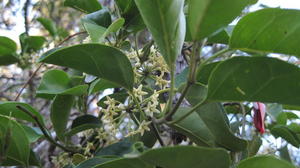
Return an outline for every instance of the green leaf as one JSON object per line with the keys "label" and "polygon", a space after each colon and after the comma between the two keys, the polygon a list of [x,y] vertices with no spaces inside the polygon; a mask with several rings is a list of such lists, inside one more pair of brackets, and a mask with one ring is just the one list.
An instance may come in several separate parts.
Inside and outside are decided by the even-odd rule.
{"label": "green leaf", "polygon": [[234,49],[238,49],[246,51],[251,51],[266,52],[287,54],[291,55],[300,56],[299,41],[297,37],[300,36],[300,23],[299,25],[300,11],[298,10],[287,9],[273,8],[269,8],[267,9],[263,9],[249,14],[244,17],[239,21],[234,30],[230,42],[230,47]]}
{"label": "green leaf", "polygon": [[89,88],[89,94],[92,94],[100,91],[104,91],[106,89],[110,88],[114,88],[118,87],[118,86],[106,80],[102,79],[97,79],[96,81],[92,82]]}
{"label": "green leaf", "polygon": [[298,93],[300,92],[300,71],[298,67],[275,58],[263,57],[235,57],[219,64],[212,73],[208,85],[208,100],[219,101],[254,101],[276,103],[299,106],[300,104],[300,97]]}
{"label": "green leaf", "polygon": [[0,115],[8,116],[23,120],[28,121],[34,123],[35,123],[35,120],[27,114],[24,112],[18,109],[16,106],[21,106],[26,109],[30,112],[37,117],[40,122],[40,123],[44,124],[43,118],[41,114],[34,109],[31,105],[25,103],[13,102],[0,102]]}
{"label": "green leaf", "polygon": [[74,103],[74,97],[70,95],[57,95],[54,99],[54,100],[51,106],[51,111],[50,116],[53,127],[56,133],[58,138],[63,141],[65,140],[64,137],[64,133],[65,133],[71,110]]}
{"label": "green leaf", "polygon": [[102,125],[102,124],[99,118],[96,117],[91,115],[83,115],[78,117],[73,121],[71,126],[71,130],[65,133],[65,136],[70,137],[80,132],[90,129],[96,128],[100,128]]}
{"label": "green leaf", "polygon": [[89,159],[81,163],[74,168],[93,168],[93,167],[102,163],[103,163],[114,160],[114,159],[118,159],[116,158],[105,158],[99,157],[96,157]]}
{"label": "green leaf", "polygon": [[29,53],[36,52],[41,49],[46,41],[45,37],[41,36],[29,36],[24,33],[19,36],[19,37],[22,50],[22,53]]}
{"label": "green leaf", "polygon": [[[8,158],[16,161],[20,163],[25,166],[29,165],[28,164],[29,157],[30,153],[29,141],[24,130],[16,121],[12,120],[7,117],[3,116],[0,116],[0,156],[3,157],[2,159]],[[1,166],[3,164],[1,163],[0,163]]]}
{"label": "green leaf", "polygon": [[[223,109],[219,103],[210,103],[200,107],[197,111],[193,113],[180,122],[173,125],[176,130],[186,135],[192,140],[199,145],[205,146],[214,147],[218,146],[223,147],[231,151],[241,151],[247,147],[247,142],[237,137],[232,133],[226,120],[228,120]],[[175,120],[186,114],[191,108],[181,108],[174,114],[173,120]]]}
{"label": "green leaf", "polygon": [[37,21],[41,23],[44,28],[49,32],[52,37],[53,35],[53,37],[57,35],[57,31],[55,23],[51,20],[47,18],[40,17],[36,19],[38,20]]}
{"label": "green leaf", "polygon": [[9,38],[2,36],[0,36],[0,65],[7,65],[12,64],[18,62],[18,57],[17,59],[16,54],[17,46],[15,42]]}
{"label": "green leaf", "polygon": [[100,3],[99,4],[98,0],[65,0],[64,2],[64,6],[72,7],[73,8],[86,13],[91,13],[99,10],[103,8],[102,7]]}
{"label": "green leaf", "polygon": [[196,78],[198,82],[199,82],[206,85],[208,84],[208,79],[209,81],[210,76],[213,71],[217,66],[220,62],[212,62],[214,63],[207,64],[203,66],[199,66],[197,70]]}
{"label": "green leaf", "polygon": [[130,62],[126,56],[119,50],[115,48],[99,44],[89,43],[91,44],[82,44],[64,48],[59,49],[53,52],[50,51],[46,53],[41,57],[40,62],[43,62],[63,66],[75,69],[89,74],[94,75],[114,83],[127,89],[132,91],[134,78],[132,67]]}
{"label": "green leaf", "polygon": [[84,16],[82,20],[87,20],[99,26],[101,26],[107,28],[111,23],[112,22],[110,13],[109,13],[108,9],[104,8],[105,9],[102,9],[98,11],[92,13],[85,16]]}
{"label": "green leaf", "polygon": [[224,44],[228,44],[229,42],[229,38],[230,38],[227,32],[224,29],[220,31],[216,33],[215,33],[212,35],[208,37],[207,42],[209,44],[217,43]]}
{"label": "green leaf", "polygon": [[69,77],[67,73],[61,70],[48,70],[43,76],[40,84],[37,90],[37,96],[42,97],[52,97],[55,95],[77,95],[75,96],[86,94],[88,89],[88,85],[76,85],[73,83],[73,79]]}
{"label": "green leaf", "polygon": [[100,42],[101,37],[102,37],[105,32],[107,27],[111,24],[111,17],[109,11],[106,9],[102,9],[98,11],[87,15],[82,19],[82,23],[84,27],[88,33],[93,43],[94,42]]}
{"label": "green leaf", "polygon": [[219,168],[229,168],[230,161],[229,156],[225,150],[219,149],[212,149],[200,147],[188,146],[176,146],[174,147],[168,147],[156,149],[149,150],[145,152],[138,157],[132,158],[128,158],[118,159],[108,162],[104,162],[94,167],[99,168],[118,168],[122,167],[139,168],[151,168],[155,167],[172,168],[181,168],[185,167],[190,168],[210,168],[214,167]]}
{"label": "green leaf", "polygon": [[291,164],[286,161],[277,159],[273,156],[270,156],[266,155],[264,156],[260,156],[254,157],[241,161],[237,167],[238,168],[296,168]]}
{"label": "green leaf", "polygon": [[286,126],[281,125],[277,125],[273,127],[272,127],[271,131],[272,135],[273,135],[277,138],[280,137],[284,139],[292,145],[298,148],[300,144],[300,140],[296,133],[294,132]]}
{"label": "green leaf", "polygon": [[152,34],[154,40],[157,44],[160,51],[169,67],[173,67],[176,59],[179,54],[180,54],[182,46],[184,41],[185,35],[185,17],[183,12],[184,0],[163,0],[165,1],[157,0],[148,0],[146,5],[144,0],[135,0],[137,6],[147,27]]}
{"label": "green leaf", "polygon": [[114,33],[118,31],[120,29],[121,29],[125,22],[126,21],[122,18],[119,18],[117,19],[109,26],[105,32],[102,37],[103,38],[107,37],[110,33]]}
{"label": "green leaf", "polygon": [[[28,166],[36,166],[41,167],[41,162],[39,156],[31,150],[30,151],[30,155],[29,157]],[[21,162],[12,158],[8,158],[1,163],[3,164],[0,164],[0,165],[5,166],[21,166],[25,165]]]}
{"label": "green leaf", "polygon": [[233,21],[236,17],[240,15],[242,11],[250,2],[249,0],[221,0],[223,1],[217,0],[188,0],[188,7],[187,22],[192,41],[199,40],[203,39],[203,38],[207,37],[222,28],[223,28]]}
{"label": "green leaf", "polygon": [[118,156],[122,157],[122,156],[131,152],[132,150],[132,146],[134,143],[132,142],[127,138],[122,140],[121,141],[108,146],[102,149],[97,152],[96,152],[95,156]]}
{"label": "green leaf", "polygon": [[28,138],[30,143],[33,143],[40,139],[42,136],[43,138],[43,134],[42,132],[39,128],[26,126],[27,125],[21,125],[26,133],[26,134]]}
{"label": "green leaf", "polygon": [[125,20],[125,22],[124,26],[126,29],[128,31],[132,33],[137,32],[142,29],[146,27],[145,26],[141,16],[134,1],[135,0],[116,0],[115,2],[119,8],[121,15]]}

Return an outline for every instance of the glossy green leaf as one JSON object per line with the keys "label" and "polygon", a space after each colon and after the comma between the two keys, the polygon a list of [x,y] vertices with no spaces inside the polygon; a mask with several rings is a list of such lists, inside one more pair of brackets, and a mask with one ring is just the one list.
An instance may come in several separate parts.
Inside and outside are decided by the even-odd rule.
{"label": "glossy green leaf", "polygon": [[[41,162],[39,156],[31,150],[30,149],[30,154],[28,164],[30,166],[36,166],[41,167]],[[23,166],[24,164],[20,161],[16,160],[12,158],[5,158],[7,159],[3,161],[1,165],[0,163],[0,165],[5,166]]]}
{"label": "glossy green leaf", "polygon": [[0,36],[0,65],[7,65],[15,63],[19,60],[18,59],[16,56],[16,53],[15,53],[17,49],[17,46],[15,42],[9,38],[2,36]]}
{"label": "glossy green leaf", "polygon": [[300,144],[300,140],[296,133],[294,132],[286,126],[281,125],[277,125],[273,127],[272,127],[271,131],[272,135],[273,135],[277,138],[280,137],[284,139],[292,145],[298,148]]}
{"label": "glossy green leaf", "polygon": [[85,27],[89,34],[92,40],[92,42],[103,42],[106,37],[112,33],[114,33],[118,31],[122,27],[125,22],[126,21],[122,18],[120,18],[116,20],[106,29],[101,26],[96,25],[89,22],[84,22]]}
{"label": "glossy green leaf", "polygon": [[122,26],[124,25],[125,21],[123,18],[119,18],[117,19],[113,22],[112,23],[107,29],[104,34],[102,38],[106,37],[107,36],[111,33],[117,32],[120,28],[121,29]]}
{"label": "glossy green leaf", "polygon": [[0,114],[6,116],[10,116],[19,119],[27,121],[34,123],[35,123],[35,120],[27,114],[24,112],[18,109],[16,106],[21,106],[26,109],[37,117],[39,121],[43,124],[44,124],[43,118],[41,114],[34,109],[31,105],[25,103],[13,102],[0,102]]}
{"label": "glossy green leaf", "polygon": [[96,81],[92,82],[89,88],[89,94],[92,94],[100,91],[104,91],[106,89],[110,88],[114,88],[118,87],[118,86],[106,80],[102,79],[97,79]]}
{"label": "glossy green leaf", "polygon": [[70,113],[73,105],[74,103],[74,97],[70,95],[57,95],[54,99],[52,104],[51,107],[51,111],[50,116],[53,127],[59,139],[64,141],[64,133],[65,133],[69,118]]}
{"label": "glossy green leaf", "polygon": [[102,37],[105,32],[107,27],[111,24],[111,17],[109,11],[106,9],[102,9],[100,10],[95,12],[87,15],[82,19],[82,23],[84,27],[88,33],[93,43],[94,42],[100,42],[101,37]]}
{"label": "glossy green leaf", "polygon": [[108,146],[102,149],[97,152],[96,152],[95,156],[118,156],[122,157],[122,156],[131,152],[132,150],[132,146],[134,143],[132,142],[127,138],[122,140],[121,141]]}
{"label": "glossy green leaf", "polygon": [[233,21],[236,17],[240,15],[242,11],[250,2],[249,0],[211,0],[188,0],[188,9],[187,20],[188,26],[192,41],[196,40],[200,40],[212,34],[222,28],[223,28]]}
{"label": "glossy green leaf", "polygon": [[40,84],[36,92],[38,96],[43,97],[52,97],[55,95],[79,95],[86,94],[88,89],[88,85],[85,84],[81,85],[75,85],[73,82],[72,78],[69,77],[67,73],[61,70],[48,70],[43,76]]}
{"label": "glossy green leaf", "polygon": [[92,13],[85,16],[84,16],[82,20],[86,20],[90,21],[95,24],[99,26],[101,26],[107,28],[111,23],[112,22],[110,13],[109,13],[108,9],[104,8],[105,9],[102,9],[98,11]]}
{"label": "glossy green leaf", "polygon": [[100,3],[99,4],[98,0],[65,0],[64,2],[64,6],[72,7],[73,8],[86,13],[91,13],[99,10],[103,8],[102,7]]}
{"label": "glossy green leaf", "polygon": [[230,47],[236,49],[247,51],[251,51],[266,52],[287,54],[291,55],[300,56],[300,51],[299,47],[300,43],[297,37],[300,36],[300,28],[299,24],[300,12],[299,10],[286,9],[274,8],[269,8],[267,9],[263,9],[249,14],[242,18],[236,26],[233,32],[232,37],[230,41]]}
{"label": "glossy green leaf", "polygon": [[300,105],[300,97],[298,93],[300,92],[300,69],[296,66],[285,62],[275,58],[263,57],[235,57],[219,64],[212,73],[208,85],[208,100],[219,101],[254,101],[276,103],[292,105]]}
{"label": "glossy green leaf", "polygon": [[133,86],[133,72],[131,64],[127,57],[122,52],[115,48],[99,44],[82,44],[64,48],[57,50],[53,52],[49,51],[42,56],[40,60],[42,62],[63,66],[75,69],[89,74],[94,75],[124,87],[129,90],[132,90]]}
{"label": "glossy green leaf", "polygon": [[19,36],[19,37],[22,50],[22,53],[27,53],[36,52],[42,48],[46,41],[45,37],[41,36],[29,36],[24,33]]}
{"label": "glossy green leaf", "polygon": [[49,32],[52,37],[53,35],[53,37],[57,35],[57,31],[55,23],[51,20],[47,18],[40,17],[36,19],[38,20],[37,21],[41,23],[44,28]]}
{"label": "glossy green leaf", "polygon": [[212,62],[214,63],[207,64],[203,66],[199,66],[197,70],[196,78],[198,82],[199,82],[206,85],[208,84],[208,79],[209,81],[210,76],[213,71],[217,66],[220,62]]}
{"label": "glossy green leaf", "polygon": [[266,155],[264,156],[260,156],[254,157],[241,161],[237,167],[238,168],[294,168],[296,167],[286,161],[278,159],[273,156],[270,156]]}
{"label": "glossy green leaf", "polygon": [[65,136],[70,137],[80,132],[90,129],[96,128],[100,128],[102,125],[100,119],[94,116],[90,115],[83,115],[78,117],[73,121],[71,126],[71,130],[65,133]]}
{"label": "glossy green leaf", "polygon": [[192,168],[209,168],[213,167],[222,168],[229,168],[230,161],[229,156],[225,150],[219,149],[212,149],[200,147],[188,146],[177,146],[173,147],[168,147],[156,149],[149,150],[143,153],[139,156],[134,158],[117,159],[110,162],[105,162],[94,167],[97,168],[118,168],[122,167],[139,168],[152,168],[156,167],[169,168],[181,168],[185,167]]}
{"label": "glossy green leaf", "polygon": [[16,161],[20,163],[24,166],[27,166],[28,164],[30,152],[29,141],[24,130],[16,121],[12,120],[7,117],[3,116],[0,116],[0,156],[5,158],[2,159],[8,158]]}
{"label": "glossy green leaf", "polygon": [[[187,117],[183,120],[173,126],[176,130],[186,135],[192,140],[199,145],[213,147],[220,146],[232,151],[239,151],[244,150],[247,146],[247,142],[235,136],[231,131],[229,127],[227,119],[224,111],[219,103],[210,103],[200,107],[198,110]],[[188,112],[191,108],[180,108],[176,113],[173,118],[174,121],[179,118]]]}
{"label": "glossy green leaf", "polygon": [[163,0],[165,1],[157,0],[148,0],[145,6],[145,0],[135,0],[137,6],[147,27],[152,34],[154,40],[157,44],[160,51],[169,67],[173,67],[176,59],[179,54],[180,54],[182,46],[184,41],[185,35],[185,17],[183,12],[184,0]]}
{"label": "glossy green leaf", "polygon": [[115,2],[119,8],[121,16],[125,19],[125,22],[124,26],[126,29],[128,31],[132,33],[137,32],[142,29],[146,27],[145,26],[141,16],[134,1],[135,0],[116,0]]}

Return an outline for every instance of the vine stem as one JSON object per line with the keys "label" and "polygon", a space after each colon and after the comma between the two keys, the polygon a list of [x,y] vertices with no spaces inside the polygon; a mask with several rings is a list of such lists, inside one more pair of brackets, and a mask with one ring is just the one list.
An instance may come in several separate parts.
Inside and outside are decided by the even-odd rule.
{"label": "vine stem", "polygon": [[48,133],[41,122],[39,120],[37,116],[33,114],[25,108],[21,106],[17,105],[16,107],[20,110],[22,111],[31,117],[36,123],[42,132],[45,137],[48,141],[49,142],[58,147],[67,152],[73,153],[77,153],[78,151],[68,148],[56,142]]}
{"label": "vine stem", "polygon": [[[14,101],[18,101],[19,97],[20,97],[24,90],[36,75],[39,70],[41,69],[44,64],[45,63],[41,63],[37,68],[31,75],[28,79],[24,84],[18,93],[14,100]],[[79,32],[71,35],[67,37],[55,46],[57,47],[61,45],[72,38],[78,35],[86,33],[86,31],[81,31],[83,32]]]}

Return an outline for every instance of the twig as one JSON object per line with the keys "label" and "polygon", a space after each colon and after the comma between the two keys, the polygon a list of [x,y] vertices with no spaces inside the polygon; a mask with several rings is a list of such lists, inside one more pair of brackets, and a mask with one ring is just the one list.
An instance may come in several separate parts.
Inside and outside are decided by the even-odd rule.
{"label": "twig", "polygon": [[88,32],[84,31],[81,31],[83,32],[78,32],[74,34],[70,35],[63,40],[59,43],[55,46],[57,47],[61,45],[72,38],[78,35],[84,34]]}
{"label": "twig", "polygon": [[36,123],[42,132],[46,139],[47,140],[54,145],[58,147],[67,152],[75,153],[79,151],[76,151],[72,149],[66,147],[56,142],[48,133],[41,122],[39,120],[37,116],[33,114],[25,108],[21,106],[17,105],[16,107],[20,110],[22,111],[31,117]]}
{"label": "twig", "polygon": [[18,93],[14,100],[15,101],[17,101],[21,95],[23,91],[35,76],[37,73],[41,68],[44,64],[45,63],[41,63],[38,67],[31,75],[29,78],[22,87],[20,91]]}

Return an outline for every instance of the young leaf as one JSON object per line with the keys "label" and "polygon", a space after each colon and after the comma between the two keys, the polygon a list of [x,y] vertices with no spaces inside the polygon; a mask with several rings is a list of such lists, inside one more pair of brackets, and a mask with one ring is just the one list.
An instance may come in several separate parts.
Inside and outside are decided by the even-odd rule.
{"label": "young leaf", "polygon": [[37,90],[37,94],[39,97],[43,97],[47,98],[48,97],[52,98],[55,95],[61,94],[62,95],[80,95],[85,94],[87,93],[88,85],[74,85],[72,82],[72,78],[69,77],[67,73],[61,70],[48,70],[43,76],[40,84]]}
{"label": "young leaf", "polygon": [[298,93],[300,92],[300,69],[296,66],[285,62],[275,58],[263,57],[235,57],[221,63],[215,68],[210,77],[208,84],[208,100],[219,101],[250,101],[265,102],[276,103],[299,106],[300,104],[300,97]]}
{"label": "young leaf", "polygon": [[239,16],[242,11],[246,6],[250,4],[250,0],[194,0],[188,0],[188,8],[187,21],[190,34],[192,40],[200,40],[214,33],[220,29],[225,27],[231,22],[238,16]]}
{"label": "young leaf", "polygon": [[0,116],[0,133],[1,131],[0,138],[0,155],[3,151],[5,155],[0,156],[1,159],[5,159],[6,157],[14,160],[17,161],[24,166],[27,166],[28,164],[30,152],[29,141],[24,130],[17,122],[10,119],[4,116]]}
{"label": "young leaf", "polygon": [[23,53],[27,53],[36,52],[41,49],[46,41],[45,37],[41,36],[29,36],[24,33],[19,36],[22,52]]}
{"label": "young leaf", "polygon": [[65,140],[64,138],[64,134],[66,130],[67,125],[69,118],[70,113],[74,102],[74,97],[69,95],[57,95],[54,100],[51,107],[51,111],[50,116],[53,127],[56,133],[58,138],[63,141]]}
{"label": "young leaf", "polygon": [[278,159],[273,156],[269,156],[265,155],[267,156],[260,156],[254,157],[241,161],[237,167],[238,168],[276,168],[295,168],[293,165],[286,161]]}
{"label": "young leaf", "polygon": [[135,0],[137,6],[147,27],[152,34],[153,37],[158,46],[158,47],[164,58],[169,67],[172,67],[177,57],[180,53],[184,41],[185,33],[185,17],[183,12],[184,0],[163,0],[165,1],[157,0],[148,0],[146,5],[144,0]]}
{"label": "young leaf", "polygon": [[300,15],[300,10],[285,9],[275,8],[269,8],[267,9],[263,9],[249,14],[242,18],[238,23],[234,29],[230,43],[230,47],[234,49],[238,49],[246,51],[251,51],[266,52],[287,54],[291,55],[300,56],[300,50],[299,45],[300,43],[297,37],[300,37],[300,25],[299,21]]}
{"label": "young leaf", "polygon": [[57,31],[55,23],[51,20],[46,18],[39,17],[38,19],[37,17],[37,21],[41,23],[44,28],[49,32],[52,37],[53,35],[53,37],[57,35]]}
{"label": "young leaf", "polygon": [[94,75],[114,83],[127,89],[132,91],[133,85],[133,72],[131,64],[126,55],[119,50],[115,48],[99,44],[84,44],[76,45],[69,47],[62,48],[54,51],[50,51],[46,53],[41,57],[40,62],[43,62],[67,67],[75,69],[89,74]]}
{"label": "young leaf", "polygon": [[9,38],[2,36],[0,36],[0,65],[7,65],[12,64],[18,62],[18,57],[17,59],[16,54],[17,46],[15,42]]}
{"label": "young leaf", "polygon": [[91,13],[99,10],[103,8],[102,7],[100,3],[99,4],[98,0],[65,0],[64,2],[64,6],[68,6],[83,12],[87,13]]}

